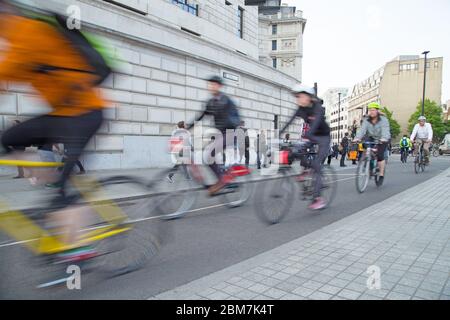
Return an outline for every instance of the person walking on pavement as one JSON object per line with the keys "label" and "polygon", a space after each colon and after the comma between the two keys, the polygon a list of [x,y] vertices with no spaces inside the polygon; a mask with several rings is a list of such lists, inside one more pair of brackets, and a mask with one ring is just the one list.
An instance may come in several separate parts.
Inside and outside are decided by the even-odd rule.
{"label": "person walking on pavement", "polygon": [[249,164],[250,158],[249,150],[250,146],[250,142],[247,128],[245,128],[245,122],[241,121],[240,125],[237,129],[237,142],[239,150],[239,163],[243,162],[242,161],[242,158],[245,157],[245,164],[248,168]]}
{"label": "person walking on pavement", "polygon": [[267,167],[267,144],[266,140],[265,131],[261,129],[261,133],[257,136],[257,138],[255,141],[255,149],[257,152],[257,168],[261,170],[261,160],[262,156],[264,156],[263,167]]}
{"label": "person walking on pavement", "polygon": [[348,132],[346,132],[344,137],[342,139],[340,144],[341,146],[341,154],[340,167],[346,167],[345,162],[348,151],[349,143]]}
{"label": "person walking on pavement", "polygon": [[179,153],[172,154],[172,161],[174,164],[174,166],[170,172],[167,177],[170,183],[173,183],[173,177],[180,164],[182,160],[185,155],[183,153],[187,146],[190,150],[192,144],[190,132],[185,129],[185,121],[181,121],[177,123],[177,128],[172,132],[171,137],[172,140],[181,140],[183,141],[182,145],[182,149],[177,152]]}

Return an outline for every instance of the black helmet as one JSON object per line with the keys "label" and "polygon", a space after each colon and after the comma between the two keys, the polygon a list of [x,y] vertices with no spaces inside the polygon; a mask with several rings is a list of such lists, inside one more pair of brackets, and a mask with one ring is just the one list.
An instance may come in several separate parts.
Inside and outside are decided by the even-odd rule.
{"label": "black helmet", "polygon": [[223,85],[223,81],[222,77],[215,75],[207,79],[208,82],[212,82],[217,83],[221,85]]}

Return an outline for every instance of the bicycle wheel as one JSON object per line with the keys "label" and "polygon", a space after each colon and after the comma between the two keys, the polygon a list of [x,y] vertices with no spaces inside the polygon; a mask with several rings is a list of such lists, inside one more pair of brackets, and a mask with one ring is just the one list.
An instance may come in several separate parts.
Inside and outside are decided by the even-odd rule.
{"label": "bicycle wheel", "polygon": [[356,181],[355,179],[357,191],[360,193],[364,193],[368,185],[370,178],[370,161],[364,155],[364,157],[359,163],[357,168]]}
{"label": "bicycle wheel", "polygon": [[293,204],[296,192],[297,192],[293,175],[291,169],[282,169],[280,175],[264,181],[258,182],[257,189],[255,196],[255,210],[258,217],[264,222],[270,224],[275,224],[280,222],[289,212]]}
{"label": "bicycle wheel", "polygon": [[419,173],[421,169],[420,170],[421,162],[422,162],[420,154],[419,154],[415,157],[414,164],[414,170],[417,175]]}
{"label": "bicycle wheel", "polygon": [[192,208],[196,201],[198,194],[196,190],[197,185],[190,176],[185,166],[180,166],[172,170],[165,172],[156,186],[163,192],[167,194],[164,195],[160,195],[159,204],[155,209],[161,215],[163,219],[175,219],[184,216]]}
{"label": "bicycle wheel", "polygon": [[[95,198],[88,199],[89,203],[95,200],[91,206],[100,216],[106,215],[115,217],[119,221],[113,230],[128,230],[94,243],[95,248],[99,257],[93,260],[93,267],[108,276],[117,276],[134,271],[144,266],[150,259],[156,255],[169,233],[168,224],[163,222],[156,209],[166,198],[165,194],[160,195],[156,189],[149,187],[147,183],[135,178],[125,177],[113,177],[99,181],[96,191],[91,195]],[[96,229],[107,227],[108,223],[100,221],[93,221],[92,227],[86,230],[95,232]],[[132,195],[125,200],[114,201],[115,197],[119,196],[125,192]]]}
{"label": "bicycle wheel", "polygon": [[[321,176],[322,180],[321,196],[325,201],[327,205],[325,206],[327,207],[331,204],[334,199],[336,195],[337,189],[337,183],[336,174],[334,169],[330,167],[323,167]],[[313,184],[314,185],[315,183],[315,178]]]}
{"label": "bicycle wheel", "polygon": [[246,176],[236,177],[234,182],[224,188],[223,203],[229,208],[235,208],[241,206],[248,201],[249,198],[251,197],[253,184],[249,183],[250,177],[249,175],[244,175]]}
{"label": "bicycle wheel", "polygon": [[439,149],[436,149],[436,147],[433,151],[433,155],[434,157],[438,157],[439,155]]}

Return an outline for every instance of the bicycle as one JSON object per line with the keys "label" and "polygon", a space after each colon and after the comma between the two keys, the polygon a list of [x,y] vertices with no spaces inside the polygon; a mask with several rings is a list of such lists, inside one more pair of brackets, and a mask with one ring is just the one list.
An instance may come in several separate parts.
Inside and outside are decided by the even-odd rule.
{"label": "bicycle", "polygon": [[355,182],[356,184],[356,188],[359,193],[364,193],[368,186],[369,180],[373,177],[378,188],[379,185],[379,170],[377,158],[377,153],[378,149],[375,147],[381,143],[377,141],[375,142],[365,142],[366,149],[361,159],[358,164]]}
{"label": "bicycle", "polygon": [[[317,155],[313,145],[309,143],[301,143],[288,147],[283,145],[279,155],[280,161],[278,175],[260,184],[256,195],[255,206],[256,212],[259,218],[264,222],[270,224],[276,224],[281,222],[290,211],[297,193],[296,186],[300,187],[300,200],[304,201],[313,200],[314,192],[314,187],[316,184],[314,171],[311,166],[312,162],[316,161]],[[321,195],[325,200],[328,207],[333,200],[336,194],[337,186],[335,171],[329,166],[322,166],[321,174],[322,184]],[[295,172],[292,166],[295,160],[299,160],[303,170],[300,174]]]}
{"label": "bicycle", "polygon": [[401,162],[405,164],[407,163],[408,156],[409,152],[409,148],[402,147],[401,150]]}
{"label": "bicycle", "polygon": [[[174,168],[170,169],[168,173],[171,177],[167,183],[167,187],[172,190],[171,193],[172,197],[180,197],[181,205],[171,210],[166,208],[162,214],[164,219],[174,219],[183,217],[188,213],[198,197],[199,192],[207,189],[210,185],[207,180],[208,173],[210,173],[210,168],[206,166],[200,165],[195,163],[193,153],[191,153],[190,160],[179,163]],[[212,196],[221,198],[221,202],[228,208],[235,208],[241,206],[248,201],[252,193],[252,189],[249,183],[250,169],[245,166],[236,164],[227,167],[221,166],[222,177],[227,183],[225,187],[219,192]],[[185,143],[181,140],[176,138],[169,141],[169,145],[170,152],[182,156],[181,149],[182,151]],[[171,199],[172,204],[174,199]]]}
{"label": "bicycle", "polygon": [[[65,271],[68,265],[78,265],[88,272],[96,270],[100,274],[107,277],[119,276],[137,270],[145,265],[160,249],[167,231],[159,216],[155,215],[159,206],[167,201],[168,194],[163,192],[153,192],[157,185],[157,180],[149,183],[137,178],[125,176],[116,176],[94,180],[87,177],[73,176],[63,201],[53,201],[47,206],[24,210],[12,209],[5,201],[0,201],[0,232],[17,242],[8,241],[1,246],[20,245],[32,253],[33,263],[24,263],[23,266],[32,268],[26,274],[32,278],[22,277],[16,278],[14,273],[8,277],[15,289],[20,283],[27,287],[46,288],[66,283],[68,275]],[[71,208],[77,207],[89,210],[92,214],[90,223],[77,231],[76,242],[68,243],[63,240],[64,235],[48,222],[48,213],[63,213],[69,203]],[[45,167],[57,167],[63,164],[0,159],[0,166]],[[95,254],[69,259],[60,257],[84,247],[90,247]],[[113,200],[122,197],[124,184],[135,191],[134,195],[119,203]],[[3,253],[2,259],[7,259]]]}
{"label": "bicycle", "polygon": [[417,175],[420,172],[424,172],[426,167],[424,149],[424,145],[425,144],[421,143],[418,151],[415,157],[414,164],[414,170]]}

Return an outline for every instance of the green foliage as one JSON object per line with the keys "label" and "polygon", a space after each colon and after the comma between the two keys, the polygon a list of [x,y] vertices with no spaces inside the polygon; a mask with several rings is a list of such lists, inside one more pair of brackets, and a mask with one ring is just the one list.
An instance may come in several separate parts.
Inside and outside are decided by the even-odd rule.
{"label": "green foliage", "polygon": [[[427,119],[427,122],[432,124],[433,130],[434,141],[441,141],[447,132],[448,133],[450,130],[450,124],[443,121],[443,112],[441,106],[437,103],[428,99],[425,99],[424,110],[424,114]],[[418,118],[420,117],[422,108],[422,101],[420,101],[417,106],[416,110],[411,116],[408,123],[408,129],[411,133],[416,123],[418,123]]]}
{"label": "green foliage", "polygon": [[393,139],[394,139],[400,134],[401,128],[399,124],[393,117],[393,112],[388,109],[387,107],[383,107],[381,110],[382,113],[386,116],[388,120],[390,125],[391,137]]}

